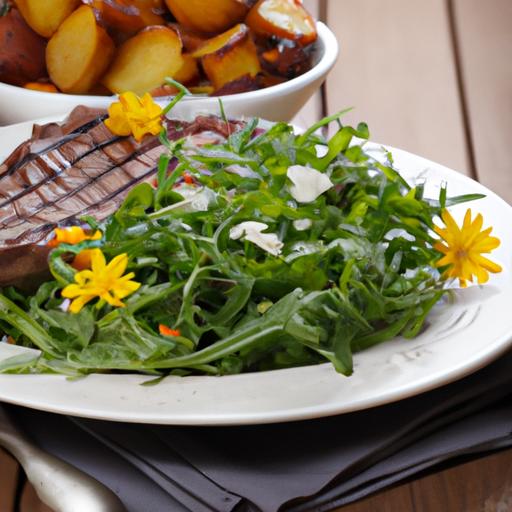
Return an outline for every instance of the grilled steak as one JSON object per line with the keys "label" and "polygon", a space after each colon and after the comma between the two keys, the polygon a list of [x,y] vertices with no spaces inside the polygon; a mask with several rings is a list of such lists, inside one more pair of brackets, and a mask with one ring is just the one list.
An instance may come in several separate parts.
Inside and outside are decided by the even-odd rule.
{"label": "grilled steak", "polygon": [[[19,146],[0,167],[0,286],[32,281],[35,275],[46,270],[49,249],[44,242],[56,226],[76,223],[78,216],[89,214],[101,221],[115,211],[130,189],[138,183],[152,179],[156,172],[158,159],[163,150],[157,137],[147,136],[139,144],[131,137],[121,137],[112,134],[103,123],[106,115],[104,111],[77,106],[63,125],[53,123],[42,126],[35,125],[32,138]],[[190,123],[179,121],[168,121],[168,135],[172,139],[209,132],[214,132],[223,137],[238,128],[238,122],[229,127],[217,117],[203,116]]]}

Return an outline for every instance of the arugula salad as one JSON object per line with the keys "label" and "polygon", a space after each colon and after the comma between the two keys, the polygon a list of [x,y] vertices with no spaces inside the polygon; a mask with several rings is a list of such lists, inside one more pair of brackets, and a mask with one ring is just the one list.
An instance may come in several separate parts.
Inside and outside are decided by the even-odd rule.
{"label": "arugula salad", "polygon": [[[438,198],[424,198],[424,184],[409,185],[394,168],[391,153],[382,164],[364,149],[370,132],[363,122],[355,128],[341,124],[341,113],[322,120],[300,135],[288,123],[278,123],[263,131],[254,118],[220,144],[191,145],[187,138],[171,142],[163,132],[160,137],[165,150],[160,158],[155,184],[143,183],[132,189],[119,210],[102,223],[86,216],[75,230],[83,235],[71,241],[62,228],[48,262],[52,277],[31,294],[5,287],[0,295],[0,334],[12,343],[37,349],[1,361],[0,371],[14,373],[57,372],[74,378],[93,372],[138,372],[153,376],[151,383],[167,375],[226,375],[330,362],[339,373],[349,376],[353,370],[353,354],[397,336],[413,339],[424,327],[428,313],[448,290],[433,221],[450,205],[482,197],[476,194],[449,198],[443,186]],[[317,133],[330,123],[337,123],[337,132],[328,140]],[[80,258],[83,266],[72,265]]]}

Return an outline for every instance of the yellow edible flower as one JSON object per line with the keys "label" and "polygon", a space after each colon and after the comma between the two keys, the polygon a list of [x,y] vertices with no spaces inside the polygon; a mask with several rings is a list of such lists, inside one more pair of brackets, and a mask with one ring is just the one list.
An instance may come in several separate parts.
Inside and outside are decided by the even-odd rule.
{"label": "yellow edible flower", "polygon": [[163,109],[153,101],[151,96],[148,92],[141,98],[132,92],[125,92],[119,96],[119,102],[112,103],[108,109],[109,117],[105,120],[105,124],[110,131],[117,135],[125,136],[132,135],[138,142],[147,134],[158,135],[162,129],[162,115]]}
{"label": "yellow edible flower", "polygon": [[92,249],[91,270],[84,270],[75,274],[75,283],[67,285],[62,291],[62,297],[73,299],[68,310],[73,313],[79,313],[83,306],[95,298],[98,298],[113,306],[120,307],[124,306],[121,300],[134,292],[140,287],[140,283],[130,280],[136,275],[132,272],[123,276],[128,263],[128,256],[124,253],[115,257],[107,264],[103,252],[99,249]]}
{"label": "yellow edible flower", "polygon": [[[49,247],[56,247],[62,243],[74,245],[86,240],[97,240],[101,239],[102,235],[101,231],[97,230],[94,234],[87,234],[80,226],[70,226],[72,227],[60,228],[55,228],[54,233],[55,237],[48,242]],[[80,270],[90,268],[93,249],[85,249],[75,256],[71,264],[75,269]]]}
{"label": "yellow edible flower", "polygon": [[102,233],[98,230],[93,234],[87,234],[84,229],[78,226],[72,226],[64,228],[55,228],[54,233],[55,237],[48,242],[49,247],[56,247],[62,243],[74,245],[86,240],[98,240],[102,238]]}
{"label": "yellow edible flower", "polygon": [[448,266],[443,275],[447,278],[458,278],[461,286],[466,287],[467,281],[472,282],[475,275],[478,283],[483,284],[489,280],[489,272],[497,273],[502,270],[501,266],[481,255],[485,253],[489,253],[500,245],[500,240],[495,237],[489,236],[492,230],[492,226],[482,231],[483,219],[479,213],[472,222],[471,215],[471,209],[467,209],[463,222],[460,228],[447,210],[443,210],[441,216],[446,228],[435,226],[434,230],[443,240],[434,244],[434,248],[444,255],[436,264],[437,267]]}

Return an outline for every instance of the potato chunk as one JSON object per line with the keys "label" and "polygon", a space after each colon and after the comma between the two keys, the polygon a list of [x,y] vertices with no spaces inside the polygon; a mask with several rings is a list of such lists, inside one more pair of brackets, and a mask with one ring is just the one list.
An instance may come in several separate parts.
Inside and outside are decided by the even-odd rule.
{"label": "potato chunk", "polygon": [[153,6],[154,2],[150,0],[84,0],[89,4],[97,11],[100,18],[107,27],[126,34],[133,34],[147,26],[154,25],[163,25],[165,22],[162,16],[156,13],[158,8]]}
{"label": "potato chunk", "polygon": [[57,88],[56,88],[54,84],[45,82],[29,82],[25,84],[24,83],[24,88],[31,90],[42,92],[53,93],[57,93],[59,92]]}
{"label": "potato chunk", "polygon": [[60,25],[80,4],[80,0],[16,0],[16,4],[22,15],[29,26],[36,32],[44,37],[49,38],[53,35]]}
{"label": "potato chunk", "polygon": [[182,41],[183,47],[183,52],[194,52],[200,47],[204,45],[208,38],[209,37],[190,29],[185,27],[175,22],[173,22],[168,24],[169,27],[176,31]]}
{"label": "potato chunk", "polygon": [[186,84],[195,80],[199,78],[199,68],[196,59],[189,54],[182,54],[183,61],[183,65],[181,67],[176,73],[173,78],[177,81],[183,84]]}
{"label": "potato chunk", "polygon": [[165,0],[169,9],[179,23],[188,28],[205,33],[218,33],[227,29],[233,25],[243,20],[249,9],[242,0]]}
{"label": "potato chunk", "polygon": [[225,32],[209,40],[191,55],[196,58],[200,58],[204,71],[216,90],[228,83],[236,80],[246,75],[253,77],[257,75],[260,71],[260,65],[257,53],[256,47],[251,37],[248,27],[242,23]]}
{"label": "potato chunk", "polygon": [[15,85],[22,85],[27,82],[36,80],[46,75],[45,56],[45,49],[46,41],[32,30],[27,24],[17,9],[11,8],[8,13],[0,17],[0,81]]}
{"label": "potato chunk", "polygon": [[114,52],[114,44],[104,29],[98,25],[92,8],[84,4],[71,14],[60,26],[48,43],[46,51],[47,70],[52,81],[62,92],[79,94],[88,92],[95,84],[107,69]]}
{"label": "potato chunk", "polygon": [[173,78],[182,67],[184,62],[181,54],[182,44],[176,32],[167,27],[159,26],[150,26],[128,40],[120,46],[109,70],[103,78],[102,83],[111,91],[118,94],[128,91],[141,95],[160,86],[166,77]]}
{"label": "potato chunk", "polygon": [[259,0],[257,4],[253,6],[246,18],[247,25],[253,30],[255,34],[265,37],[269,37],[274,36],[295,41],[302,45],[306,45],[315,41],[317,37],[317,33],[314,20],[299,0]]}

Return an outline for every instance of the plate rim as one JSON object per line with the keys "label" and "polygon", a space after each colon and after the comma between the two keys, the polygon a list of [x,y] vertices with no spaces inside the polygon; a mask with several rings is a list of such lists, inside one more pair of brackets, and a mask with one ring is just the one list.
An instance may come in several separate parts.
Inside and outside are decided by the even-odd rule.
{"label": "plate rim", "polygon": [[[104,420],[137,423],[176,425],[219,426],[248,425],[300,421],[355,412],[396,402],[427,392],[460,379],[477,371],[495,360],[512,345],[512,327],[507,333],[497,337],[468,358],[463,358],[458,365],[437,375],[424,377],[410,385],[406,389],[400,388],[378,394],[377,398],[368,397],[348,404],[334,403],[287,409],[271,412],[236,413],[208,416],[200,413],[192,414],[182,414],[178,417],[172,415],[172,411],[159,412],[152,415],[145,413],[141,415],[136,412],[126,413],[114,411],[110,414],[80,405],[74,408],[66,405],[53,404],[38,400],[5,396],[0,385],[0,401],[55,413]],[[512,211],[512,207],[495,193],[470,177],[457,172],[443,165],[402,149],[372,141],[367,144],[373,149],[385,148],[395,155],[397,154],[420,161],[427,167],[432,166],[440,170],[446,178],[461,181],[472,188],[476,185],[489,198]],[[331,363],[323,363],[312,367],[303,367],[219,377],[168,377],[168,379],[224,379],[224,381],[253,378],[257,376],[256,381],[265,374],[275,374],[284,375],[288,372],[297,372],[304,369],[331,368]],[[48,379],[66,379],[60,375],[0,375],[0,384],[6,379],[30,379],[37,383],[39,381],[43,383]],[[23,126],[35,123],[31,121],[0,128],[0,133],[5,130],[21,130]],[[123,379],[127,375],[108,375],[117,381]],[[62,116],[52,116],[44,121],[62,119]],[[139,375],[137,379],[149,379]],[[351,378],[339,375],[340,379]]]}

